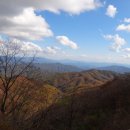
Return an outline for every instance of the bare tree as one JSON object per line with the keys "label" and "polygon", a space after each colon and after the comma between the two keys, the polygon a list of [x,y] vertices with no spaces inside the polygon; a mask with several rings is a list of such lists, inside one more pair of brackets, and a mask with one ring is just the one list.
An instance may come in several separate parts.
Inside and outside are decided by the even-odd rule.
{"label": "bare tree", "polygon": [[34,57],[29,60],[31,61],[26,61],[26,54],[27,54],[20,45],[19,43],[12,41],[2,41],[0,44],[0,110],[3,115],[13,113],[16,109],[17,107],[17,111],[23,104],[24,101],[25,103],[25,98],[27,98],[27,94],[29,91],[29,86],[31,86],[32,85],[26,77],[26,73],[31,66],[34,60],[35,55]]}

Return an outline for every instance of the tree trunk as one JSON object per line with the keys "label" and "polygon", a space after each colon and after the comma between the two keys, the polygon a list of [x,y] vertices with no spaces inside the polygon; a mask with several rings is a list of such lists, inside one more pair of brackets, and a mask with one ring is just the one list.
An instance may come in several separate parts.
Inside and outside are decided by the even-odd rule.
{"label": "tree trunk", "polygon": [[8,93],[9,92],[5,92],[5,94],[4,94],[1,106],[1,112],[4,114],[6,110],[6,107],[5,107],[7,99]]}

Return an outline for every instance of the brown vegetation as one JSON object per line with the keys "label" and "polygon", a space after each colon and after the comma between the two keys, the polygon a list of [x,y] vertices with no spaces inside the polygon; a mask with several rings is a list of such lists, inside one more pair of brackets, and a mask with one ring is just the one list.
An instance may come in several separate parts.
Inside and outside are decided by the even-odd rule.
{"label": "brown vegetation", "polygon": [[[106,83],[106,84],[100,86],[100,89],[92,89],[83,93],[81,93],[76,96],[76,95],[65,97],[58,103],[54,106],[50,110],[46,119],[46,123],[42,123],[42,119],[41,112],[38,114],[34,121],[34,130],[38,129],[39,130],[44,130],[42,129],[49,130],[128,130],[130,127],[130,93],[130,75],[125,75],[127,76],[121,76],[116,78],[111,81]],[[39,126],[40,127],[35,127],[35,126]]]}

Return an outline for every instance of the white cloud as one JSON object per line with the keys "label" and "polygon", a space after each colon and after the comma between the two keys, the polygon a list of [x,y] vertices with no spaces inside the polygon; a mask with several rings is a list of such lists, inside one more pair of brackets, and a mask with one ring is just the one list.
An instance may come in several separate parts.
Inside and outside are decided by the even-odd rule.
{"label": "white cloud", "polygon": [[109,5],[107,8],[106,15],[110,17],[114,18],[117,12],[117,8],[114,6],[113,5]]}
{"label": "white cloud", "polygon": [[126,25],[125,24],[122,24],[118,25],[119,26],[115,29],[118,31],[125,31],[130,32],[130,24]]}
{"label": "white cloud", "polygon": [[36,54],[38,56],[43,57],[44,56],[57,54],[59,52],[60,54],[60,48],[55,46],[48,46],[43,48],[34,43],[30,42],[23,42],[22,45],[22,50],[26,52],[28,52],[29,56],[31,54]]}
{"label": "white cloud", "polygon": [[[46,10],[54,12],[58,12],[62,11],[72,14],[78,14],[82,12],[87,11],[93,10],[101,6],[102,5],[100,1],[101,0],[37,0],[39,1],[35,0],[29,0],[25,1],[19,0],[13,0],[10,2],[7,0],[1,0],[0,3],[1,6],[0,7],[3,15],[7,15],[7,14],[9,15],[16,14],[20,12],[21,12],[21,10],[25,8],[32,7],[36,9]],[[8,12],[7,10],[8,7]]]}
{"label": "white cloud", "polygon": [[130,52],[130,48],[126,48],[122,50],[125,52]]}
{"label": "white cloud", "polygon": [[130,18],[124,18],[123,22],[125,22],[117,26],[116,30],[119,31],[123,31],[130,32]]}
{"label": "white cloud", "polygon": [[117,52],[121,51],[123,45],[127,44],[126,43],[125,39],[121,37],[117,34],[115,35],[104,35],[104,38],[107,40],[112,41],[112,45],[111,45],[110,49]]}
{"label": "white cloud", "polygon": [[129,23],[130,23],[130,18],[124,18],[124,22]]}
{"label": "white cloud", "polygon": [[42,52],[42,48],[39,46],[31,42],[23,42],[22,49],[22,50],[30,52],[38,52],[36,53]]}
{"label": "white cloud", "polygon": [[44,53],[49,54],[55,54],[61,49],[59,47],[53,46],[55,47],[51,46],[47,46],[43,51]]}
{"label": "white cloud", "polygon": [[75,14],[79,14],[86,11],[94,10],[101,6],[102,6],[100,0],[24,0],[26,1],[18,0],[10,0],[12,1],[6,0],[0,0],[0,33],[2,33],[16,38],[34,40],[38,40],[43,38],[46,37],[52,36],[52,32],[44,18],[35,14],[34,11],[38,10],[43,11],[47,10],[55,13],[59,13],[62,11],[75,15]]}
{"label": "white cloud", "polygon": [[123,58],[128,59],[130,59],[130,54],[125,54],[127,55],[123,55]]}
{"label": "white cloud", "polygon": [[15,48],[19,51],[19,55],[21,53],[24,53],[28,55],[29,54],[34,54],[42,52],[42,48],[36,44],[35,43],[22,41],[18,39],[16,39],[10,38],[9,40],[1,39],[1,43],[2,43],[0,46],[1,48],[1,45],[6,49],[7,46],[9,50],[10,48],[10,51],[14,50]]}
{"label": "white cloud", "polygon": [[124,48],[123,51],[125,54],[124,53],[123,58],[128,59],[130,59],[130,48]]}
{"label": "white cloud", "polygon": [[79,14],[83,12],[93,10],[101,6],[101,2],[100,4],[99,0],[79,0],[81,1],[77,0],[64,0],[66,1],[62,0],[55,0],[57,1],[49,0],[45,0],[45,4],[43,6],[45,7],[43,7],[44,9],[52,11],[57,12],[63,11],[68,13],[71,14]]}
{"label": "white cloud", "polygon": [[7,17],[6,20],[11,24],[7,26],[8,25],[2,25],[2,27],[0,27],[0,32],[4,34],[8,35],[12,37],[23,39],[33,40],[37,40],[41,39],[45,37],[48,37],[53,35],[52,31],[49,28],[49,26],[45,20],[45,19],[40,16],[36,16],[35,12],[34,14],[34,9],[32,8],[28,8],[24,9],[22,13],[20,15],[12,17],[13,18]]}
{"label": "white cloud", "polygon": [[69,39],[68,37],[64,36],[57,36],[56,38],[60,44],[65,45],[63,46],[67,46],[73,49],[78,49],[78,45],[74,42]]}
{"label": "white cloud", "polygon": [[26,42],[18,39],[10,38],[8,41],[4,39],[0,36],[1,37],[0,42],[0,49],[2,49],[8,47],[9,50],[11,51],[15,49],[16,47],[19,55],[20,55],[24,53],[26,56],[31,56],[35,55],[41,57],[49,55],[52,56],[50,55],[54,55],[58,53],[60,53],[58,54],[62,53],[62,51],[59,47],[55,46],[49,46],[42,48],[44,47],[41,47],[38,45],[32,42]]}
{"label": "white cloud", "polygon": [[81,54],[83,55],[79,55],[84,58],[88,58],[88,55],[86,54]]}

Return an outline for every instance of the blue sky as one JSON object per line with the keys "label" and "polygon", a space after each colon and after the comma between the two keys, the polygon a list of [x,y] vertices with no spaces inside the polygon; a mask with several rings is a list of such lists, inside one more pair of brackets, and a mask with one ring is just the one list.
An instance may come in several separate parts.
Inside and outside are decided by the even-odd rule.
{"label": "blue sky", "polygon": [[[130,31],[130,1],[128,0],[121,1],[121,0],[75,0],[66,0],[66,2],[62,0],[55,0],[55,2],[51,0],[39,0],[39,3],[35,3],[34,0],[29,0],[29,4],[27,3],[22,3],[22,7],[20,2],[16,3],[23,9],[21,11],[13,10],[8,7],[13,13],[5,12],[4,16],[0,14],[2,16],[1,20],[5,15],[9,19],[13,18],[12,20],[8,20],[6,24],[12,23],[18,26],[9,25],[9,29],[13,29],[14,31],[8,31],[3,29],[5,25],[1,24],[0,27],[3,31],[0,32],[2,36],[2,34],[27,42],[27,46],[24,46],[24,48],[28,48],[31,46],[35,51],[35,47],[39,47],[41,49],[38,55],[44,57],[55,59],[69,59],[86,61],[103,62],[129,63],[130,55],[130,37],[129,39]],[[19,32],[15,31],[15,29],[19,30]],[[26,26],[29,25],[29,27]]]}

